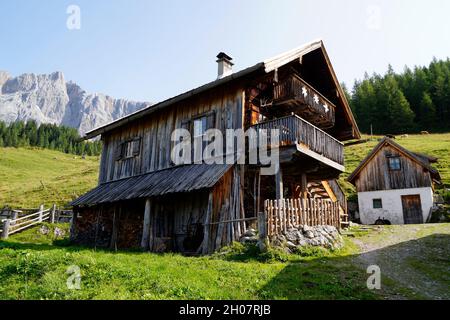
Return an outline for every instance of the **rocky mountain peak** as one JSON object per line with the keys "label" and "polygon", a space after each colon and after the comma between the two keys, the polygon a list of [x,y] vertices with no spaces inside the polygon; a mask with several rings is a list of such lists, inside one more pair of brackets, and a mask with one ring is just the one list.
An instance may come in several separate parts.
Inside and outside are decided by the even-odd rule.
{"label": "rocky mountain peak", "polygon": [[0,120],[8,122],[34,120],[40,123],[52,123],[77,128],[81,135],[94,128],[115,120],[149,105],[145,102],[137,102],[120,99],[115,99],[109,96],[97,93],[89,94],[74,82],[66,82],[63,72],[55,72],[50,74],[38,75],[31,73],[13,77],[4,71],[0,71]]}

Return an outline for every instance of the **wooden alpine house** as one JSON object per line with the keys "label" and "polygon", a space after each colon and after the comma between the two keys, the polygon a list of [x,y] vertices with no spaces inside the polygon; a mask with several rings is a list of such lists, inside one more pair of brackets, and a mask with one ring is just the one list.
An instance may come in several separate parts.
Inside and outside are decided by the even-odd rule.
{"label": "wooden alpine house", "polygon": [[[360,138],[359,131],[343,91],[339,84],[322,41],[318,40],[297,48],[238,72],[232,72],[232,59],[222,52],[218,56],[218,77],[215,81],[146,108],[87,133],[84,139],[91,139],[100,136],[103,143],[98,186],[70,204],[75,208],[71,236],[74,243],[92,246],[116,248],[141,247],[146,250],[157,252],[173,251],[189,254],[208,254],[239,239],[248,227],[255,224],[260,213],[264,214],[264,223],[269,235],[294,223],[317,224],[332,224],[339,228],[346,216],[346,199],[336,180],[344,170],[344,147],[342,141]],[[280,129],[279,151],[280,165],[275,175],[261,175],[262,163],[209,164],[205,162],[177,165],[172,160],[171,153],[174,144],[171,138],[174,129],[187,129],[195,138],[204,135],[207,129],[218,129],[225,134],[226,129]]]}

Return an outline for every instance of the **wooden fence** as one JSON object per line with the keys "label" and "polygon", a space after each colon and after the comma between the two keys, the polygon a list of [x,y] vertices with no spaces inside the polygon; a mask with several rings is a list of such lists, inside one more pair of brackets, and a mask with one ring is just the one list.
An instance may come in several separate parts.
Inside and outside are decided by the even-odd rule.
{"label": "wooden fence", "polygon": [[[41,223],[47,221],[51,223],[57,223],[61,221],[65,222],[71,219],[72,215],[72,212],[68,210],[57,210],[56,205],[49,209],[45,209],[42,204],[39,209],[2,209],[2,215],[3,219],[0,220],[0,235],[2,239],[6,239],[11,235],[19,232]],[[4,217],[8,217],[5,220]]]}
{"label": "wooden fence", "polygon": [[299,225],[317,226],[318,225],[330,225],[340,229],[340,222],[339,203],[326,199],[283,199],[281,200],[266,200],[264,204],[265,210],[265,214],[267,221],[267,233],[269,236],[278,234],[289,229],[290,228]]}

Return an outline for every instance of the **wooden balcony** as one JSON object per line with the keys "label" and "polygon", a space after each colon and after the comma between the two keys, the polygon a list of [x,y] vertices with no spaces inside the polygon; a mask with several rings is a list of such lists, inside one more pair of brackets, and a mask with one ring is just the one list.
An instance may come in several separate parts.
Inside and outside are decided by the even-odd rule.
{"label": "wooden balcony", "polygon": [[274,88],[274,93],[273,106],[287,106],[286,111],[293,112],[322,129],[327,129],[333,127],[335,123],[335,105],[324,96],[296,74],[291,74],[289,77],[279,82]]}
{"label": "wooden balcony", "polygon": [[[294,153],[321,163],[342,172],[344,171],[344,145],[330,135],[307,121],[296,115],[292,115],[268,121],[257,124],[251,127],[259,134],[261,134],[261,129],[265,130],[278,129],[280,134],[279,141],[279,145],[289,156]],[[271,141],[271,136],[269,131],[267,131],[267,142],[269,146],[274,146],[276,143]]]}

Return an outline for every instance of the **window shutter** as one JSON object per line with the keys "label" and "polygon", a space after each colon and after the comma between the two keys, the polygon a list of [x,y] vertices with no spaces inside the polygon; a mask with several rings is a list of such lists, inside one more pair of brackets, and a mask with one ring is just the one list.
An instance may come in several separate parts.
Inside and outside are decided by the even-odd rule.
{"label": "window shutter", "polygon": [[140,154],[141,142],[141,138],[136,138],[135,140],[134,138],[133,145],[133,156],[138,156]]}
{"label": "window shutter", "polygon": [[123,155],[123,151],[124,143],[119,143],[121,144],[117,145],[115,152],[115,160],[117,161],[121,160]]}
{"label": "window shutter", "polygon": [[[184,119],[186,120],[182,120],[179,127],[176,128],[179,129],[185,129],[185,130],[189,131],[190,134],[192,134],[192,130],[191,127],[192,121],[189,119]],[[178,141],[171,141],[171,153],[173,149],[174,150],[176,144],[177,144],[183,140],[181,139]],[[170,162],[171,166],[174,166],[175,164],[171,158]]]}
{"label": "window shutter", "polygon": [[216,114],[215,111],[211,111],[207,116],[207,125],[206,130],[215,128],[216,124],[215,122],[216,118]]}
{"label": "window shutter", "polygon": [[184,129],[189,131],[190,133],[191,131],[191,120],[187,119],[181,122],[181,129]]}

